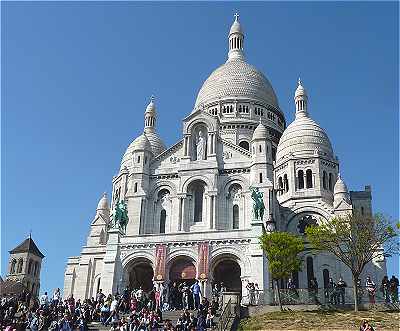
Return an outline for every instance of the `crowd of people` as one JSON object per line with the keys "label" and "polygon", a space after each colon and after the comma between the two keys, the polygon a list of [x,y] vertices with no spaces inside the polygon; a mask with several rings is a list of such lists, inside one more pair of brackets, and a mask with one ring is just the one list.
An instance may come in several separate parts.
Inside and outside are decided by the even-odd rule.
{"label": "crowd of people", "polygon": [[[345,299],[346,287],[348,287],[347,283],[340,277],[336,283],[331,277],[329,280],[325,290],[325,298],[330,304],[337,305],[343,305],[346,303]],[[394,275],[389,279],[387,275],[383,277],[380,288],[379,289],[382,295],[383,301],[386,303],[398,303],[399,301],[398,295],[399,285],[399,280]],[[368,296],[368,302],[375,305],[378,288],[376,284],[369,275],[367,276],[364,285],[361,279],[357,279],[357,290],[358,302],[361,303],[366,302],[362,299]],[[318,284],[315,278],[310,281],[309,289],[311,293],[318,293]]]}
{"label": "crowd of people", "polygon": [[[202,295],[200,284],[196,282],[190,286],[185,282],[179,283],[162,283],[147,292],[140,288],[133,290],[126,288],[122,294],[106,295],[100,289],[95,297],[83,300],[75,299],[72,294],[66,299],[62,299],[60,289],[56,289],[51,297],[46,292],[38,298],[32,298],[29,292],[24,292],[17,296],[2,299],[0,309],[0,329],[8,331],[29,329],[33,331],[45,330],[56,331],[88,330],[88,323],[97,322],[113,330],[126,331],[157,331],[161,330],[170,331],[202,331],[215,326],[214,319],[220,306],[221,291],[225,287],[215,284],[212,299],[209,300]],[[183,310],[174,326],[171,320],[163,319],[163,312],[171,310]]]}
{"label": "crowd of people", "polygon": [[[331,277],[323,289],[319,288],[317,278],[313,277],[309,280],[308,289],[299,289],[296,285],[293,279],[289,278],[284,289],[280,289],[281,295],[281,300],[288,304],[308,303],[312,302],[316,304],[327,303],[334,305],[343,305],[347,303],[353,303],[353,300],[349,301],[349,296],[353,295],[353,289],[347,291],[347,302],[346,299],[346,289],[348,285],[341,276],[336,283]],[[398,294],[399,286],[399,280],[394,275],[389,279],[386,275],[381,282],[379,300],[380,302],[391,303],[395,304],[399,302]],[[375,304],[378,287],[369,275],[363,284],[360,278],[357,282],[358,303],[365,303],[367,297],[370,304]],[[242,299],[242,304],[248,306],[262,304],[263,302],[262,298],[264,294],[259,289],[257,283],[248,282],[246,286],[247,294]]]}

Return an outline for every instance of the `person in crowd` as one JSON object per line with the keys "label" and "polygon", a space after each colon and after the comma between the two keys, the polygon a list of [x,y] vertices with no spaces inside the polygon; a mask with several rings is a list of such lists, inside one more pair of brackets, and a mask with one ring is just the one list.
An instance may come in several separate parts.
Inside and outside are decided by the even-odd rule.
{"label": "person in crowd", "polygon": [[339,280],[336,285],[337,293],[337,302],[340,306],[340,304],[344,305],[345,303],[345,288],[347,287],[347,283],[340,277]]}
{"label": "person in crowd", "polygon": [[291,278],[289,278],[287,284],[287,288],[290,296],[291,302],[292,300],[295,304],[299,296],[298,295],[298,294],[295,283],[293,281]]}
{"label": "person in crowd", "polygon": [[310,279],[309,285],[309,289],[310,295],[312,299],[315,304],[319,304],[318,297],[318,283],[316,278],[314,277]]}
{"label": "person in crowd", "polygon": [[398,293],[399,281],[393,274],[389,282],[389,290],[392,303],[398,303],[399,301],[398,297]]}
{"label": "person in crowd", "polygon": [[329,303],[332,304],[337,305],[337,300],[336,289],[337,285],[336,284],[333,280],[333,278],[329,278],[327,289]]}
{"label": "person in crowd", "polygon": [[102,293],[102,289],[99,289],[99,290],[96,295],[96,301],[100,303],[103,303],[105,298],[105,296],[103,292]]}
{"label": "person in crowd", "polygon": [[363,320],[360,326],[360,331],[374,331],[374,328],[372,326],[367,320]]}
{"label": "person in crowd", "polygon": [[61,298],[61,293],[60,288],[58,288],[54,291],[52,301],[52,305],[57,307],[59,302],[60,302]]}
{"label": "person in crowd", "polygon": [[368,295],[369,299],[369,303],[371,304],[375,304],[376,285],[372,280],[370,276],[368,276],[366,280],[366,284],[365,285]]}
{"label": "person in crowd", "polygon": [[250,282],[248,282],[246,286],[248,296],[249,300],[248,304],[251,306],[255,304],[255,290],[254,283]]}
{"label": "person in crowd", "polygon": [[47,309],[48,303],[49,303],[48,296],[47,292],[45,292],[40,298],[40,304],[42,309]]}
{"label": "person in crowd", "polygon": [[384,276],[381,282],[381,287],[380,289],[383,295],[383,297],[386,303],[389,303],[390,301],[390,293],[389,289],[390,285],[389,281],[388,276]]}
{"label": "person in crowd", "polygon": [[197,310],[199,308],[200,302],[201,289],[198,280],[196,280],[194,284],[190,287],[190,289],[193,295],[194,307]]}

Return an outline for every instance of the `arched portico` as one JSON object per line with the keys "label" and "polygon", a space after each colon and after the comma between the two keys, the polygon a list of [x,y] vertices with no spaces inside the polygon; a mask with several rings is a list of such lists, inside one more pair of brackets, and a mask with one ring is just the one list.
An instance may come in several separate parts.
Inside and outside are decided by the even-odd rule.
{"label": "arched portico", "polygon": [[210,272],[213,285],[217,283],[219,285],[223,284],[227,291],[242,292],[242,283],[241,279],[242,275],[242,269],[240,265],[240,259],[235,255],[227,253],[228,254],[221,254],[212,259]]}
{"label": "arched portico", "polygon": [[195,260],[189,256],[183,255],[176,256],[167,263],[167,271],[170,282],[174,282],[179,283],[184,281],[190,284],[195,282],[196,276],[196,267]]}
{"label": "arched portico", "polygon": [[153,287],[153,283],[154,273],[153,264],[148,258],[138,257],[128,262],[124,268],[124,279],[125,285],[132,290],[137,289],[141,287],[145,292],[150,291]]}

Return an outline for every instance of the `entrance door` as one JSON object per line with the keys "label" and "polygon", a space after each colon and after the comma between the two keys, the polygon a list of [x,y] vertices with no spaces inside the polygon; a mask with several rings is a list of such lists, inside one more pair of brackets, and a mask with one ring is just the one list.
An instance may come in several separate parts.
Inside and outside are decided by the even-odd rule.
{"label": "entrance door", "polygon": [[241,292],[242,286],[241,280],[240,275],[241,277],[241,271],[240,267],[238,263],[232,260],[223,260],[218,263],[214,269],[213,274],[214,283],[219,283],[220,285],[222,282],[227,289],[227,291]]}
{"label": "entrance door", "polygon": [[153,286],[153,279],[154,275],[153,270],[150,263],[144,262],[139,262],[133,266],[129,274],[129,286],[132,290],[141,287],[146,292],[152,290]]}

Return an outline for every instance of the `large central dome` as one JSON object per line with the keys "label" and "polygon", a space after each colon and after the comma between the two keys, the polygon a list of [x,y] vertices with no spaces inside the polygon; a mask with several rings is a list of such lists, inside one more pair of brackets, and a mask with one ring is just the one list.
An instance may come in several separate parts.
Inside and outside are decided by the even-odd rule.
{"label": "large central dome", "polygon": [[228,97],[232,97],[258,100],[277,108],[279,108],[277,98],[273,89],[270,83],[262,73],[252,65],[248,64],[245,60],[240,58],[229,60],[214,71],[204,83],[198,94],[195,105],[195,109],[214,101]]}
{"label": "large central dome", "polygon": [[244,41],[244,35],[242,27],[238,19],[238,14],[232,25],[228,37],[229,48],[227,62],[215,69],[203,84],[198,94],[193,111],[204,108],[213,103],[230,99],[236,99],[239,101],[249,101],[274,108],[279,109],[277,98],[275,93],[268,79],[256,68],[246,62],[243,49]]}

